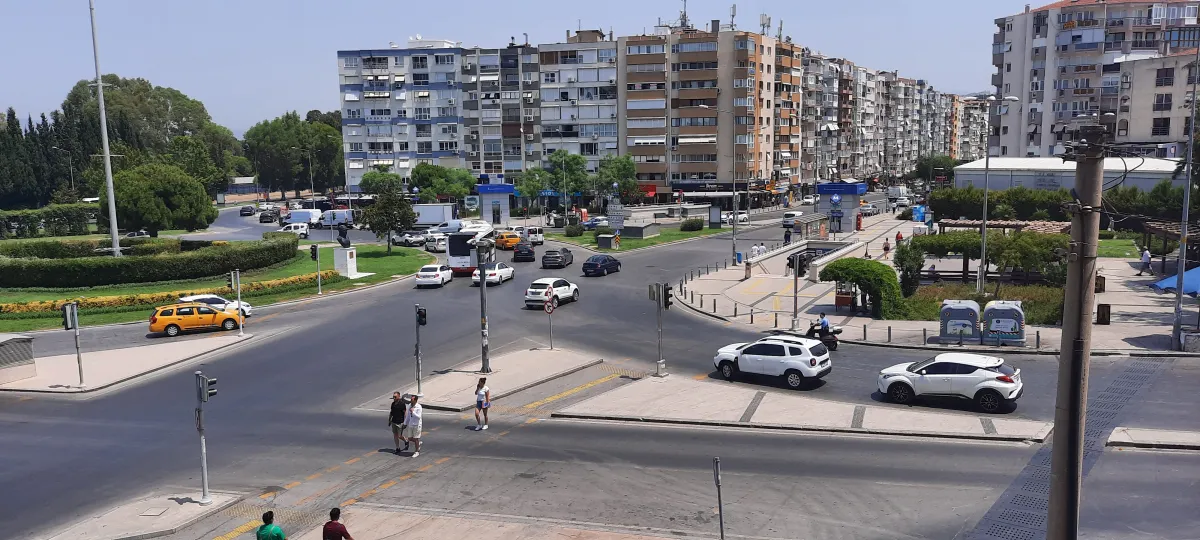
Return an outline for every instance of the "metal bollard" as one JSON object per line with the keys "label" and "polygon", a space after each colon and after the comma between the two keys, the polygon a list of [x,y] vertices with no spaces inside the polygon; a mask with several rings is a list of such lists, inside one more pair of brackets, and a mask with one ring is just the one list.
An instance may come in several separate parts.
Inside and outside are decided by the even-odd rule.
{"label": "metal bollard", "polygon": [[928,341],[927,340],[927,329],[923,328],[922,330],[923,336],[923,342],[922,340],[923,345],[927,345]]}
{"label": "metal bollard", "polygon": [[867,339],[867,325],[865,324],[863,324],[863,341],[866,341]]}
{"label": "metal bollard", "polygon": [[1036,349],[1040,349],[1040,330],[1036,331],[1035,338],[1035,347]]}
{"label": "metal bollard", "polygon": [[717,310],[716,309],[716,299],[715,297],[712,301],[712,312],[715,314]]}
{"label": "metal bollard", "polygon": [[750,323],[753,324],[754,324],[754,311],[752,307],[750,314]]}
{"label": "metal bollard", "polygon": [[888,343],[892,342],[892,327],[888,324],[887,331],[887,341]]}
{"label": "metal bollard", "polygon": [[777,328],[778,328],[778,312],[775,312],[774,315],[774,327]]}
{"label": "metal bollard", "polygon": [[688,291],[689,295],[689,303],[693,303],[694,305],[694,291]]}
{"label": "metal bollard", "polygon": [[735,302],[734,306],[733,315],[736,318],[738,315],[738,304]]}
{"label": "metal bollard", "polygon": [[695,278],[695,271],[694,269],[690,271],[691,278],[690,279],[694,280]]}

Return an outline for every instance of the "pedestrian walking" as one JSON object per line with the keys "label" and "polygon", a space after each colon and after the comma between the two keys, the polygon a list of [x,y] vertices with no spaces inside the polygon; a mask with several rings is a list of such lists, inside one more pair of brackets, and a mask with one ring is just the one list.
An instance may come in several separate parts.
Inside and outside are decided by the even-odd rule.
{"label": "pedestrian walking", "polygon": [[888,258],[891,248],[891,247],[890,243],[888,239],[885,239],[883,246],[884,258]]}
{"label": "pedestrian walking", "polygon": [[767,249],[765,245],[765,243],[760,242],[759,247],[759,255],[761,256],[766,254],[768,250]]}
{"label": "pedestrian walking", "polygon": [[[475,415],[477,423],[475,430],[479,431],[488,429],[488,412],[490,408],[490,390],[486,383],[486,378],[482,377],[478,381],[476,391],[476,404]],[[482,424],[480,416],[482,411]]]}
{"label": "pedestrian walking", "polygon": [[329,511],[330,520],[325,523],[322,532],[322,540],[353,540],[353,538],[349,533],[345,525],[339,522],[341,512],[339,508],[335,507]]}
{"label": "pedestrian walking", "polygon": [[1141,266],[1138,273],[1135,275],[1142,276],[1144,272],[1148,272],[1152,275],[1154,275],[1153,271],[1151,267],[1151,254],[1148,247],[1144,247],[1141,257]]}
{"label": "pedestrian walking", "polygon": [[897,247],[902,242],[904,237],[903,236],[902,232],[898,231],[896,234],[896,243]]}
{"label": "pedestrian walking", "polygon": [[792,232],[791,229],[787,229],[784,233],[784,241],[785,245],[791,243],[792,236]]}
{"label": "pedestrian walking", "polygon": [[256,532],[256,540],[286,540],[286,536],[280,527],[273,523],[274,519],[273,511],[267,511],[262,516],[263,525],[258,528]]}
{"label": "pedestrian walking", "polygon": [[404,424],[404,434],[408,437],[402,437],[406,442],[412,442],[414,445],[414,450],[411,456],[414,458],[419,456],[421,445],[422,423],[422,408],[418,401],[418,396],[414,393],[411,397],[411,401]]}
{"label": "pedestrian walking", "polygon": [[406,440],[402,450],[400,444],[406,416],[406,405],[400,391],[393,392],[393,397],[388,418],[388,424],[392,431],[397,454],[407,450],[409,446]]}
{"label": "pedestrian walking", "polygon": [[785,271],[785,276],[791,276],[795,270],[795,259],[796,255],[792,255],[787,258],[787,261]]}

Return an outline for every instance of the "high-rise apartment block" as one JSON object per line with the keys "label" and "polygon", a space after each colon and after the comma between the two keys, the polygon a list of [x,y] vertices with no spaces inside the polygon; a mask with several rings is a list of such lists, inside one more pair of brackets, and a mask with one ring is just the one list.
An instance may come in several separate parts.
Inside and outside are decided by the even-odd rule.
{"label": "high-rise apartment block", "polygon": [[665,201],[680,192],[726,205],[734,192],[750,192],[751,200],[768,202],[777,194],[810,192],[813,182],[898,177],[912,170],[920,157],[950,153],[964,160],[979,157],[982,148],[963,137],[984,131],[985,114],[924,82],[818,54],[782,35],[748,31],[714,20],[698,29],[683,16],[678,24],[660,25],[644,35],[617,36],[600,30],[568,31],[564,42],[533,45],[514,41],[503,48],[463,47],[460,42],[411,38],[405,47],[337,52],[348,186],[355,192],[365,170],[385,164],[406,178],[420,162],[470,169],[483,183],[512,183],[518,172],[548,165],[547,156],[558,150],[585,156],[588,170],[594,172],[606,155],[629,155],[635,163],[637,179],[645,195]]}
{"label": "high-rise apartment block", "polygon": [[1178,155],[1187,131],[1184,103],[1190,60],[1178,53],[1200,46],[1200,27],[1197,17],[1200,1],[1065,0],[994,20],[997,30],[993,38],[992,63],[997,68],[991,79],[998,95],[1016,97],[1020,102],[999,104],[991,112],[991,155],[1048,156],[1063,152],[1063,143],[1077,139],[1080,125],[1099,123],[1106,125],[1115,140],[1146,154],[1167,157]]}

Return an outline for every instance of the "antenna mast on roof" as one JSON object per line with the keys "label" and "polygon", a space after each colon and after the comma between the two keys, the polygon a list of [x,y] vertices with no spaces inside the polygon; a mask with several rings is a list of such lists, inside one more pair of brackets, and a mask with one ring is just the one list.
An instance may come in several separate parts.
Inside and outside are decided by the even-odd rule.
{"label": "antenna mast on roof", "polygon": [[680,16],[680,24],[679,22],[681,28],[686,28],[690,27],[687,12],[687,0],[682,0],[683,6]]}
{"label": "antenna mast on roof", "polygon": [[765,14],[761,14],[760,17],[761,35],[769,35],[768,30],[771,25],[771,19],[769,15]]}
{"label": "antenna mast on roof", "polygon": [[779,22],[778,26],[777,39],[778,40],[782,41],[783,39],[783,22],[782,18]]}
{"label": "antenna mast on roof", "polygon": [[737,11],[736,4],[732,4],[730,10],[730,27],[732,30],[736,30],[736,26],[735,19]]}

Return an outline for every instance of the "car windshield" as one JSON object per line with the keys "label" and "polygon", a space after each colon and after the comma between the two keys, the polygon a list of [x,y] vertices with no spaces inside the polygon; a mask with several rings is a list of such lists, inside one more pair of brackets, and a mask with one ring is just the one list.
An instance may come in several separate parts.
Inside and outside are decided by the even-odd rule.
{"label": "car windshield", "polygon": [[1011,376],[1016,373],[1016,369],[1006,364],[1003,363],[998,366],[993,367],[988,369],[993,371],[998,372],[1004,375]]}
{"label": "car windshield", "polygon": [[438,266],[426,266],[421,268],[420,272],[436,272],[440,269],[439,268]]}
{"label": "car windshield", "polygon": [[585,262],[592,263],[601,263],[605,260],[603,256],[591,256],[593,257],[589,257],[589,259]]}
{"label": "car windshield", "polygon": [[492,270],[496,268],[497,263],[487,263],[479,266],[481,267],[479,268],[486,270]]}
{"label": "car windshield", "polygon": [[542,283],[532,283],[529,288],[529,289],[534,290],[540,290],[548,288],[548,284]]}
{"label": "car windshield", "polygon": [[925,368],[936,361],[937,357],[933,357],[913,364],[908,368],[908,371],[915,373]]}
{"label": "car windshield", "polygon": [[828,350],[824,344],[819,343],[809,347],[809,352],[815,357],[819,357],[824,355],[828,353]]}

